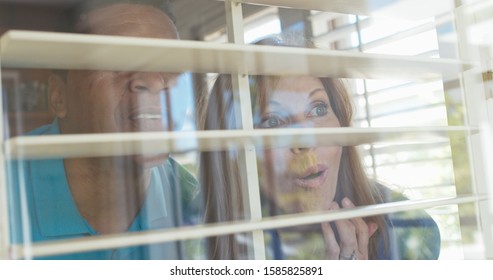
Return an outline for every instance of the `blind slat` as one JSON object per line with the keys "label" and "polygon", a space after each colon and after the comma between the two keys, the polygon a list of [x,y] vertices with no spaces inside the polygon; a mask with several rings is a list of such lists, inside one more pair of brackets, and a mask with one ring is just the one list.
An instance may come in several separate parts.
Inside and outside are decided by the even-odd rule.
{"label": "blind slat", "polygon": [[1,40],[2,67],[64,69],[91,69],[125,71],[194,72],[207,73],[211,72],[235,74],[302,75],[323,76],[345,78],[381,78],[430,79],[446,77],[451,79],[472,66],[456,60],[376,54],[359,53],[355,52],[273,46],[223,44],[193,41],[78,34],[68,34],[52,32],[18,31],[8,31]]}
{"label": "blind slat", "polygon": [[236,149],[240,149],[246,145],[267,148],[321,146],[326,145],[353,146],[371,143],[404,143],[435,140],[451,137],[464,137],[479,132],[474,128],[455,126],[447,127],[402,127],[358,128],[353,127],[325,128],[303,128],[262,130],[238,130],[159,132],[88,134],[29,136],[20,136],[7,140],[4,145],[6,158],[15,159],[19,158],[26,159],[103,156],[157,153],[167,152],[179,153],[197,150],[204,151]]}
{"label": "blind slat", "polygon": [[359,217],[363,217],[442,206],[454,204],[472,203],[486,200],[486,195],[471,195],[469,196],[461,196],[421,200],[395,202],[375,205],[357,207],[352,209],[342,209],[334,211],[298,214],[270,217],[259,220],[240,221],[217,224],[205,225],[172,229],[117,234],[113,235],[95,236],[58,241],[41,242],[32,244],[29,256],[25,255],[22,245],[13,245],[11,252],[18,258],[30,258],[77,252],[83,252],[149,244],[182,240],[202,238],[213,236],[246,232],[304,225]]}
{"label": "blind slat", "polygon": [[351,14],[370,15],[384,16],[401,17],[412,19],[416,19],[434,16],[449,12],[453,9],[453,1],[443,0],[439,1],[419,0],[392,0],[388,1],[374,0],[352,0],[350,1],[344,0],[258,0],[218,0],[221,1],[229,1],[269,6],[275,6],[289,8],[312,10],[331,12],[335,12]]}

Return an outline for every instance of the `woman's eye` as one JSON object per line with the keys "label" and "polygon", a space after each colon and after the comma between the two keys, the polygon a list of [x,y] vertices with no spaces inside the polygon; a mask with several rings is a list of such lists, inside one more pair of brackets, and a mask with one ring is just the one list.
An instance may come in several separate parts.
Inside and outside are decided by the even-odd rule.
{"label": "woman's eye", "polygon": [[328,111],[328,107],[327,104],[323,103],[318,103],[309,111],[308,116],[313,117],[319,117],[327,115]]}
{"label": "woman's eye", "polygon": [[284,121],[278,116],[274,115],[270,115],[263,119],[261,124],[260,125],[261,128],[273,128],[280,127],[285,125],[285,121]]}

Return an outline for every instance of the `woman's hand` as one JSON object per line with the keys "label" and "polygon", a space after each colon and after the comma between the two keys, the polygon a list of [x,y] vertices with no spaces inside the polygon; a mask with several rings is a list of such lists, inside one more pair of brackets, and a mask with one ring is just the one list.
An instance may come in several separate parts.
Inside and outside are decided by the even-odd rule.
{"label": "woman's hand", "polygon": [[[353,259],[364,260],[368,260],[368,250],[369,238],[378,230],[378,225],[371,222],[367,224],[362,218],[355,218],[351,219],[334,221],[340,241],[338,244],[333,230],[329,223],[322,223],[322,229],[326,245],[327,255],[328,259],[341,260],[349,260]],[[350,199],[344,198],[341,203],[343,208],[353,208],[354,206]],[[337,202],[332,202],[329,207],[330,210],[336,210],[340,208]]]}

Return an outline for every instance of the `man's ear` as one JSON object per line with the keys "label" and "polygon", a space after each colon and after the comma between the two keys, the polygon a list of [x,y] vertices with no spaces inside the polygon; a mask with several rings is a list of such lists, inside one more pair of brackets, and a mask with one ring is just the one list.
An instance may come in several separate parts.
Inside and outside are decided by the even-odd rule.
{"label": "man's ear", "polygon": [[52,110],[58,118],[62,119],[66,116],[67,112],[66,103],[66,97],[67,91],[66,83],[63,78],[56,74],[51,74],[48,80],[48,85],[49,103]]}

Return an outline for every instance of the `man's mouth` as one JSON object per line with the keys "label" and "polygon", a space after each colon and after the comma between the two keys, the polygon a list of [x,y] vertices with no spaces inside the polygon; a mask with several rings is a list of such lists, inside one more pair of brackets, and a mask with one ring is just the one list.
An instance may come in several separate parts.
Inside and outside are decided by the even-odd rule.
{"label": "man's mouth", "polygon": [[158,120],[162,119],[162,115],[160,114],[144,113],[139,114],[133,115],[128,118],[131,120]]}
{"label": "man's mouth", "polygon": [[166,119],[164,118],[162,113],[158,110],[153,109],[151,110],[140,110],[129,115],[128,114],[129,126],[132,131],[149,131],[147,132],[156,131],[166,131],[167,129],[166,123]]}

